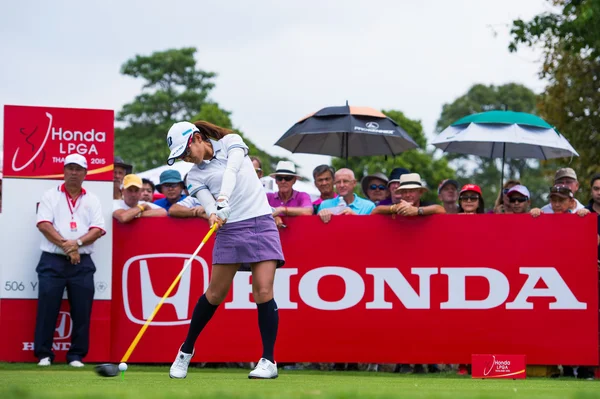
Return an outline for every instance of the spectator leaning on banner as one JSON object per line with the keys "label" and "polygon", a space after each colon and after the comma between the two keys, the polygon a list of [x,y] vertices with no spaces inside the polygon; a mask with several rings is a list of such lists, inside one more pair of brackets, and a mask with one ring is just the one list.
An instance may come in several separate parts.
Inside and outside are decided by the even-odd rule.
{"label": "spectator leaning on banner", "polygon": [[272,214],[278,227],[284,226],[281,216],[289,216],[312,215],[313,209],[309,194],[293,190],[293,186],[299,176],[296,172],[294,163],[287,161],[280,161],[277,165],[275,173],[269,175],[274,178],[278,187],[278,191],[274,193],[267,193],[267,198],[270,206],[274,209]]}
{"label": "spectator leaning on banner", "polygon": [[592,199],[591,199],[586,207],[591,213],[596,213],[598,218],[597,229],[598,227],[598,261],[600,266],[600,173],[596,173],[598,174],[593,175],[590,182]]}
{"label": "spectator leaning on banner", "polygon": [[169,169],[162,172],[160,176],[160,182],[156,187],[158,191],[162,193],[165,197],[154,202],[155,204],[160,206],[168,211],[172,205],[187,197],[183,193],[184,183],[179,172],[173,169]]}
{"label": "spectator leaning on banner", "polygon": [[356,179],[353,171],[346,168],[342,168],[335,173],[335,178],[334,183],[339,197],[323,201],[318,208],[318,214],[324,223],[328,223],[331,219],[331,215],[369,215],[376,206],[370,201],[362,198],[352,192],[356,185]]}
{"label": "spectator leaning on banner", "polygon": [[[571,207],[570,209],[575,212],[585,207],[574,197],[579,189],[579,183],[575,171],[571,168],[561,168],[556,171],[554,181],[554,186],[564,186],[568,187],[571,191],[573,196],[574,201],[569,201]],[[551,204],[547,204],[540,209],[544,213],[553,213],[553,208]]]}
{"label": "spectator leaning on banner", "polygon": [[368,175],[364,177],[361,181],[361,187],[364,195],[377,206],[383,201],[390,198],[390,193],[388,187],[388,177],[383,174],[378,172],[372,175]]}
{"label": "spectator leaning on banner", "polygon": [[435,214],[444,214],[445,210],[442,206],[425,201],[421,201],[421,197],[428,189],[422,184],[420,175],[416,173],[411,173],[407,174],[403,174],[400,178],[399,186],[395,191],[401,194],[401,202],[392,206],[391,212],[404,216],[423,216]]}
{"label": "spectator leaning on banner", "polygon": [[459,195],[459,201],[458,214],[481,214],[485,213],[484,207],[485,207],[481,189],[478,185],[472,184],[466,184],[461,188]]}
{"label": "spectator leaning on banner", "polygon": [[154,183],[150,180],[145,178],[142,178],[142,188],[141,192],[142,192],[140,200],[148,202],[153,202],[154,200],[155,187]]}
{"label": "spectator leaning on banner", "polygon": [[73,322],[71,345],[66,357],[69,365],[75,367],[83,367],[82,359],[88,354],[90,320],[95,287],[93,276],[96,269],[91,257],[93,250],[93,243],[105,233],[104,224],[100,201],[95,195],[86,191],[82,186],[87,173],[87,160],[79,154],[71,154],[64,158],[64,183],[45,192],[39,204],[37,215],[37,227],[43,235],[41,246],[42,253],[36,269],[39,281],[37,311],[34,344],[34,354],[39,360],[38,366],[50,366],[54,358],[52,349],[54,332],[65,288],[67,288],[71,317]]}
{"label": "spectator leaning on banner", "polygon": [[162,217],[167,216],[166,210],[155,204],[141,200],[143,183],[141,178],[134,174],[129,174],[124,177],[123,182],[123,199],[119,200],[113,200],[113,217],[121,223],[127,223],[136,218],[143,217]]}
{"label": "spectator leaning on banner", "polygon": [[313,176],[315,185],[320,193],[320,197],[313,202],[314,213],[317,213],[319,205],[325,200],[330,199],[337,198],[337,194],[334,190],[334,181],[335,169],[328,165],[323,164],[316,167],[313,171]]}
{"label": "spectator leaning on banner", "polygon": [[590,213],[589,209],[582,208],[575,211],[576,205],[575,199],[573,193],[569,187],[565,185],[556,185],[552,187],[551,186],[549,196],[550,200],[551,212],[544,211],[544,208],[534,208],[529,212],[533,217],[537,217],[544,213],[554,213],[558,214],[571,213],[575,213],[582,217]]}
{"label": "spectator leaning on banner", "polygon": [[530,204],[530,193],[526,186],[521,185],[517,185],[508,190],[506,196],[508,197],[512,213],[517,214],[523,214],[529,212]]}
{"label": "spectator leaning on banner", "polygon": [[450,179],[446,179],[441,182],[438,187],[438,197],[441,202],[446,214],[454,214],[458,213],[458,191],[460,187],[459,183],[455,180]]}
{"label": "spectator leaning on banner", "polygon": [[397,190],[400,184],[400,178],[402,175],[410,173],[407,169],[401,168],[395,168],[390,175],[390,179],[388,183],[388,187],[390,191],[391,195],[389,199],[380,202],[379,205],[374,208],[371,214],[391,214],[396,215],[399,211],[398,206],[394,205],[400,204],[402,200],[402,191]]}
{"label": "spectator leaning on banner", "polygon": [[124,175],[131,174],[133,169],[132,165],[125,163],[121,157],[115,156],[113,166],[113,199],[122,199],[121,189],[123,181]]}

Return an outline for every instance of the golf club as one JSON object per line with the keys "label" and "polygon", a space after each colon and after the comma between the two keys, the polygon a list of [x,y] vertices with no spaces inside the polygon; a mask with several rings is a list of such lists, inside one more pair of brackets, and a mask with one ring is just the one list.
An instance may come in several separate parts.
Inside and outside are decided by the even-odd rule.
{"label": "golf club", "polygon": [[[211,236],[218,226],[216,222],[205,236],[203,240],[189,259],[185,263],[183,267],[163,296],[132,342],[121,360],[121,363],[126,363],[139,342],[144,333],[165,301],[169,296],[193,260]],[[106,363],[95,366],[96,373],[104,377],[113,377],[118,375],[119,369],[117,365],[110,363]]]}

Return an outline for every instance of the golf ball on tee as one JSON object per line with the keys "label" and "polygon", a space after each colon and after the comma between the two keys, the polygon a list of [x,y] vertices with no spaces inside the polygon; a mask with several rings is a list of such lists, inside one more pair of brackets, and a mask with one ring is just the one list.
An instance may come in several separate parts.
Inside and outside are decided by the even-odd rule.
{"label": "golf ball on tee", "polygon": [[120,363],[118,367],[120,372],[121,370],[122,372],[126,371],[128,366],[127,365],[126,363]]}

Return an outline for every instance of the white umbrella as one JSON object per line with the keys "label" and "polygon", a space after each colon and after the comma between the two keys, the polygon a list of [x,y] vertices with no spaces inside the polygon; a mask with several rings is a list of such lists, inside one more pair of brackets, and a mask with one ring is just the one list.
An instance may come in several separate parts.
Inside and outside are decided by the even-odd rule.
{"label": "white umbrella", "polygon": [[502,158],[502,183],[504,176],[504,163],[506,158],[517,159],[531,158],[545,160],[555,158],[578,156],[578,154],[566,139],[552,126],[542,119],[534,115],[525,113],[508,111],[489,111],[477,114],[469,115],[457,121],[440,133],[431,143],[446,152],[474,155],[492,158]]}

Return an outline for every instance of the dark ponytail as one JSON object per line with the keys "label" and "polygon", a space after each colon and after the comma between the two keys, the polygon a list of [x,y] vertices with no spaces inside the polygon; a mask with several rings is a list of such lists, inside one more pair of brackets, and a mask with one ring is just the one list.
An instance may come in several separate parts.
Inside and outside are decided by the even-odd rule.
{"label": "dark ponytail", "polygon": [[228,134],[233,133],[231,130],[220,127],[213,124],[205,121],[200,120],[193,123],[198,129],[204,141],[208,141],[209,138],[215,140],[219,140]]}

